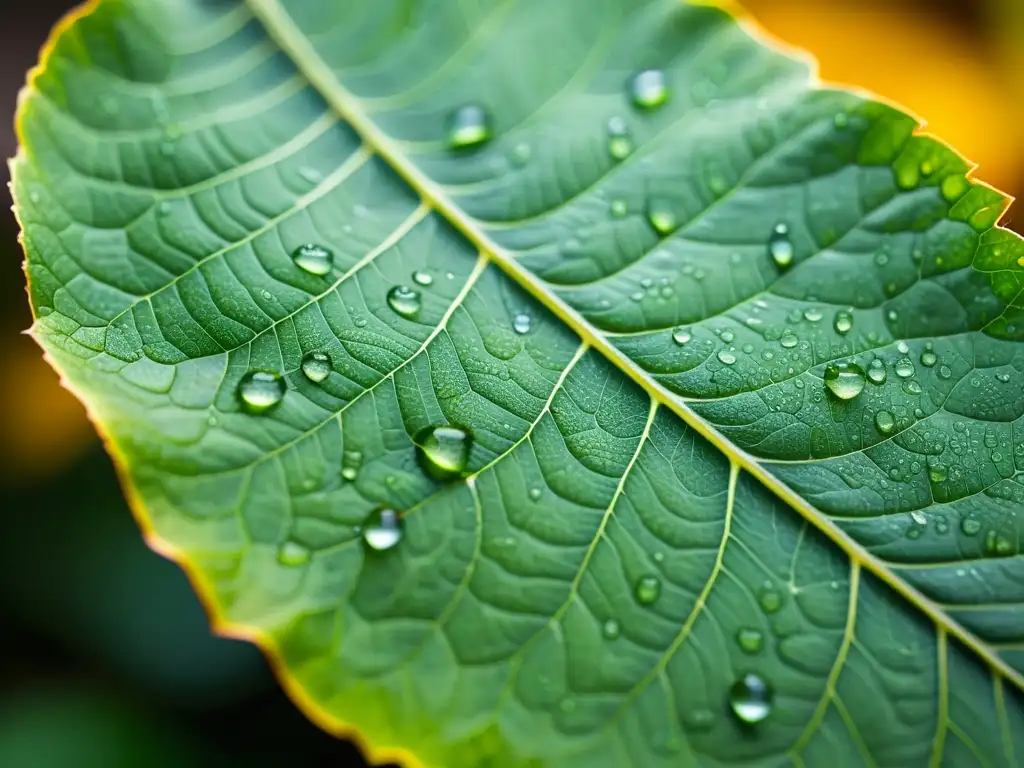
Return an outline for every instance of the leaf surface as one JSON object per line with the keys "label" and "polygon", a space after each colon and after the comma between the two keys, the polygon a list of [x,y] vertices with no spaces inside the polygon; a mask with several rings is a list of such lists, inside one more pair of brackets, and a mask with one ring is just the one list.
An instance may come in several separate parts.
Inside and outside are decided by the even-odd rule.
{"label": "leaf surface", "polygon": [[[1021,522],[1024,442],[1024,245],[997,224],[1007,199],[966,177],[971,166],[895,108],[814,83],[807,62],[785,56],[721,9],[660,0],[346,1],[103,0],[64,24],[21,101],[14,193],[24,232],[35,335],[106,436],[150,541],[186,565],[221,629],[253,637],[274,652],[287,687],[328,728],[358,727],[376,757],[400,755],[432,766],[1015,765],[1024,748]],[[474,436],[463,478],[451,483],[423,471],[414,440],[433,425],[465,426]],[[238,394],[254,370],[280,374],[284,399],[256,416]],[[770,711],[762,723],[740,723],[735,685],[751,674],[769,686]],[[402,541],[382,553],[365,545],[365,528],[382,506],[403,514]],[[293,255],[306,244],[331,251],[329,271],[301,269]],[[331,370],[320,382],[302,371],[311,353],[327,353]],[[452,150],[476,130],[491,140]]]}

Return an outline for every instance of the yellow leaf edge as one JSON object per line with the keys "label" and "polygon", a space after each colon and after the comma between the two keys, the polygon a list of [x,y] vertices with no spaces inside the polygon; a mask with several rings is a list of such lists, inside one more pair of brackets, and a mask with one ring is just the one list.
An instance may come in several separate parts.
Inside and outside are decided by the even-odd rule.
{"label": "yellow leaf edge", "polygon": [[[278,683],[289,698],[309,720],[327,733],[353,742],[370,764],[377,765],[396,763],[406,768],[430,768],[412,751],[401,746],[373,744],[357,726],[333,715],[311,698],[283,664],[281,654],[271,633],[226,620],[216,604],[214,588],[184,550],[163,538],[156,532],[145,504],[130,475],[129,461],[83,395],[67,377],[36,335],[34,325],[27,332],[40,347],[45,361],[58,373],[61,385],[80,401],[112,461],[128,505],[147,546],[182,569],[205,611],[213,633],[221,637],[252,643],[261,651]],[[736,0],[678,0],[690,4],[717,8],[727,13],[744,32],[759,44],[805,63],[809,68],[808,86],[812,89],[841,89],[890,107],[911,117],[917,124],[913,135],[927,137],[941,144],[963,160],[969,168],[965,176],[975,185],[997,193],[1004,201],[1000,222],[1016,198],[976,178],[974,174],[978,167],[940,137],[925,130],[926,121],[904,105],[851,84],[822,81],[818,72],[818,62],[812,54],[775,36]],[[28,160],[24,142],[23,103],[25,95],[34,89],[35,82],[45,71],[59,39],[80,20],[94,12],[105,0],[88,0],[60,18],[41,47],[37,64],[28,71],[25,85],[19,93],[14,122],[18,153],[9,162],[12,197],[15,184],[17,160]],[[1024,692],[1024,677],[992,653],[983,652],[978,655],[996,673],[1009,680]],[[18,241],[26,252],[23,267],[29,297],[31,282],[24,239],[25,229],[16,200],[13,210],[19,229]],[[956,634],[978,653],[979,641],[956,624]],[[921,608],[923,597],[897,586],[896,591]],[[825,533],[850,556],[849,545],[860,548],[856,543],[837,541],[831,530]],[[767,484],[777,493],[782,484],[772,478]],[[997,224],[992,228],[1009,231]]]}

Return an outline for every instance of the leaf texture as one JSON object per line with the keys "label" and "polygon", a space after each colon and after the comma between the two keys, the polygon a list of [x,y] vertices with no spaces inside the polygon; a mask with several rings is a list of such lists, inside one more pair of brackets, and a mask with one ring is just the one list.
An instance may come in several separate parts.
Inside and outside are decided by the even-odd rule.
{"label": "leaf texture", "polygon": [[[997,225],[1007,199],[966,176],[972,167],[894,107],[815,84],[808,65],[760,41],[751,26],[716,8],[661,0],[250,0],[102,0],[64,23],[22,97],[13,190],[24,233],[35,336],[106,436],[150,540],[186,565],[221,629],[256,638],[273,653],[289,691],[326,728],[360,730],[372,755],[437,766],[1016,765],[1024,751],[1021,511],[1024,507],[1024,245]],[[464,478],[445,483],[422,471],[413,440],[425,427],[468,426],[474,438]],[[244,409],[238,387],[252,370],[282,374],[284,400],[260,416]],[[732,686],[752,673],[770,686],[770,714],[755,725],[734,716]],[[363,544],[368,517],[382,505],[403,513],[403,540],[384,553]],[[452,118],[470,114],[494,136],[474,149],[451,149]],[[863,391],[845,400],[828,390],[829,364],[859,364]],[[648,71],[665,81],[665,102],[645,108],[630,103],[635,74]],[[298,268],[292,254],[306,243],[330,249],[334,262],[323,276]],[[315,383],[301,369],[309,353],[328,353],[331,372]],[[413,312],[396,312],[388,294],[399,285],[418,295]]]}

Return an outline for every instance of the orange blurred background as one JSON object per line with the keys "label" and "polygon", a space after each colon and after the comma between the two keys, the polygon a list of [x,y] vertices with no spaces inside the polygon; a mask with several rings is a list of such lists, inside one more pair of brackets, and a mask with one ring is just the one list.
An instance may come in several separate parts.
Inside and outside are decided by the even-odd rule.
{"label": "orange blurred background", "polygon": [[[114,722],[128,712],[205,756],[249,754],[245,765],[275,765],[273,737],[291,757],[297,744],[312,744],[335,763],[356,758],[308,726],[274,687],[251,648],[211,639],[192,593],[175,567],[144,551],[107,461],[79,403],[61,388],[33,342],[20,332],[30,325],[14,217],[0,214],[0,328],[0,355],[6,368],[0,379],[0,421],[6,428],[0,447],[0,486],[9,520],[8,537],[18,543],[14,565],[0,563],[0,609],[8,627],[0,635],[0,651],[9,662],[7,672],[0,668],[0,765],[13,754],[10,739],[35,723],[56,728],[61,718],[89,718],[110,708]],[[929,132],[950,143],[979,167],[974,176],[1018,197],[1024,190],[1024,0],[747,0],[743,6],[772,36],[816,55],[824,82],[855,85],[902,104],[927,122]],[[72,5],[64,0],[36,0],[28,4],[8,3],[0,15],[0,153],[9,157],[15,152],[12,120],[16,94],[52,24]],[[173,635],[167,648],[156,641],[125,644],[142,621]],[[184,669],[203,679],[178,700],[180,685]],[[1024,232],[1024,215],[1011,208],[1003,224]],[[74,585],[36,594],[34,584],[46,579]],[[76,604],[104,605],[104,610],[86,609],[76,621]],[[205,764],[204,759],[183,758],[178,764]],[[41,706],[39,722],[24,719]],[[56,716],[46,707],[65,706]],[[232,727],[242,735],[232,742]],[[255,726],[261,716],[269,726]]]}

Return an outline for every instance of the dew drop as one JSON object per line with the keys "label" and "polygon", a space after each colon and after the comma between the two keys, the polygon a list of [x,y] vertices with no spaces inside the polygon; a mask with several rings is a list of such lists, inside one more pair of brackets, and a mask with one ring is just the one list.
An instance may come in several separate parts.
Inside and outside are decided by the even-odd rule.
{"label": "dew drop", "polygon": [[513,330],[518,334],[523,335],[528,333],[531,329],[531,316],[525,313],[517,313],[513,319]]}
{"label": "dew drop", "polygon": [[412,278],[415,283],[421,286],[430,286],[433,282],[433,277],[430,272],[423,270],[417,270],[412,273]]}
{"label": "dew drop", "polygon": [[930,349],[926,348],[920,355],[920,361],[922,365],[929,368],[934,366],[938,360],[937,355]]}
{"label": "dew drop", "polygon": [[664,72],[657,69],[648,69],[640,72],[634,76],[630,89],[633,103],[638,107],[644,109],[652,109],[665,103],[670,95]]}
{"label": "dew drop", "polygon": [[760,593],[759,601],[761,606],[764,611],[768,613],[775,613],[782,607],[782,597],[780,593],[773,589],[766,589]]}
{"label": "dew drop", "polygon": [[929,477],[932,482],[939,483],[946,481],[948,477],[948,470],[943,464],[936,464],[929,467],[928,470]]}
{"label": "dew drop", "polygon": [[756,674],[748,673],[734,683],[729,692],[729,702],[732,712],[739,721],[745,724],[757,724],[765,720],[771,713],[771,706],[772,691],[766,682]]}
{"label": "dew drop", "polygon": [[788,330],[783,332],[780,338],[780,343],[782,347],[789,349],[794,348],[798,343],[798,338],[795,334]]}
{"label": "dew drop", "polygon": [[310,559],[311,554],[308,548],[294,541],[286,541],[278,548],[277,557],[277,561],[281,564],[290,567],[297,567],[306,564]]}
{"label": "dew drop", "polygon": [[735,363],[737,358],[735,356],[732,352],[723,349],[718,352],[717,356],[719,360],[723,363],[727,365],[731,365]]}
{"label": "dew drop", "polygon": [[492,138],[491,120],[487,112],[481,105],[466,105],[457,109],[450,115],[448,123],[448,143],[450,148],[454,150],[468,149],[480,146]]}
{"label": "dew drop", "polygon": [[466,470],[469,460],[472,438],[468,430],[453,426],[439,425],[425,428],[418,433],[414,441],[418,449],[418,455],[422,466],[429,476],[439,480],[450,480],[458,477]]}
{"label": "dew drop", "polygon": [[892,414],[887,411],[879,411],[875,416],[875,423],[878,430],[883,434],[890,434],[895,426],[895,420]]}
{"label": "dew drop", "polygon": [[691,340],[692,336],[690,328],[681,326],[674,329],[672,333],[673,342],[681,346],[686,344]]}
{"label": "dew drop", "polygon": [[821,320],[823,316],[821,310],[815,307],[805,309],[803,315],[806,320],[810,322],[817,322]]}
{"label": "dew drop", "polygon": [[898,377],[903,378],[908,378],[914,375],[915,371],[915,368],[912,362],[909,358],[903,357],[898,360],[894,366],[894,370]]}
{"label": "dew drop", "polygon": [[343,479],[348,482],[352,482],[357,478],[358,474],[358,468],[351,466],[346,466],[341,469],[340,475]]}
{"label": "dew drop", "polygon": [[615,640],[621,635],[621,628],[619,622],[614,619],[609,619],[604,622],[602,629],[603,637],[608,640]]}
{"label": "dew drop", "polygon": [[625,121],[623,118],[617,116],[609,119],[606,127],[608,139],[608,153],[615,160],[623,160],[633,152],[634,144]]}
{"label": "dew drop", "polygon": [[616,199],[611,202],[610,207],[611,215],[615,218],[622,218],[626,216],[628,212],[628,206],[625,200],[620,199]]}
{"label": "dew drop", "polygon": [[327,353],[321,352],[312,352],[304,357],[301,364],[302,371],[306,378],[315,383],[319,383],[325,380],[332,370],[332,362],[330,357]]}
{"label": "dew drop", "polygon": [[265,371],[251,371],[242,377],[238,388],[238,392],[244,407],[248,412],[255,414],[262,414],[269,410],[283,399],[285,391],[285,383],[277,373]]}
{"label": "dew drop", "polygon": [[981,531],[982,525],[980,521],[974,518],[966,517],[962,519],[960,526],[962,532],[968,536],[975,536]]}
{"label": "dew drop", "polygon": [[868,379],[875,385],[881,385],[885,383],[887,379],[887,371],[883,362],[879,359],[875,359],[869,366],[867,372]]}
{"label": "dew drop", "polygon": [[853,319],[852,313],[846,310],[841,310],[836,313],[833,325],[836,332],[841,335],[844,335],[852,329]]}
{"label": "dew drop", "polygon": [[401,316],[407,318],[415,316],[419,311],[421,307],[421,298],[419,292],[412,289],[407,286],[399,285],[390,289],[387,294],[387,301],[392,310]]}
{"label": "dew drop", "polygon": [[755,629],[743,628],[738,631],[736,635],[736,641],[742,651],[748,654],[755,654],[760,652],[763,647],[763,635],[761,631]]}
{"label": "dew drop", "polygon": [[938,371],[939,377],[943,379],[948,379],[952,375],[952,371],[949,367],[945,365],[941,365]]}
{"label": "dew drop", "polygon": [[293,251],[292,257],[296,265],[308,273],[318,276],[324,276],[331,271],[333,264],[333,255],[330,250],[320,245],[307,243],[300,246]]}
{"label": "dew drop", "polygon": [[855,363],[834,363],[827,366],[824,373],[824,382],[829,391],[836,397],[842,400],[851,400],[861,393],[865,385],[866,376],[864,370]]}
{"label": "dew drop", "polygon": [[928,521],[927,517],[922,511],[918,510],[914,510],[910,512],[911,517],[916,524],[920,526],[926,526]]}
{"label": "dew drop", "polygon": [[784,269],[790,266],[794,257],[794,249],[789,236],[789,227],[784,223],[781,222],[776,224],[770,237],[768,243],[768,247],[769,253],[776,264],[779,268]]}
{"label": "dew drop", "polygon": [[634,593],[637,600],[643,605],[650,605],[657,601],[660,596],[661,590],[661,581],[657,576],[651,575],[644,575],[637,580],[634,589]]}
{"label": "dew drop", "polygon": [[[902,386],[902,390],[909,395],[918,395],[922,393],[922,386],[918,381],[911,379],[903,382]],[[921,418],[923,414],[915,414],[919,418]]]}
{"label": "dew drop", "polygon": [[678,220],[670,202],[664,198],[655,197],[648,200],[647,211],[647,218],[654,230],[659,234],[664,236],[670,234],[678,227]]}
{"label": "dew drop", "polygon": [[386,551],[398,544],[402,536],[401,519],[395,511],[385,507],[372,511],[363,526],[363,538],[367,545],[375,551]]}
{"label": "dew drop", "polygon": [[516,145],[511,152],[511,160],[513,164],[519,167],[525,166],[529,161],[532,155],[532,151],[530,145],[524,142],[523,142]]}

